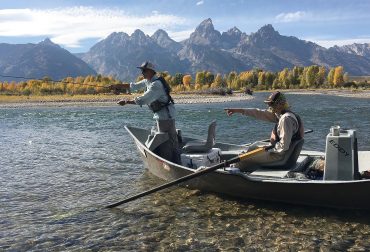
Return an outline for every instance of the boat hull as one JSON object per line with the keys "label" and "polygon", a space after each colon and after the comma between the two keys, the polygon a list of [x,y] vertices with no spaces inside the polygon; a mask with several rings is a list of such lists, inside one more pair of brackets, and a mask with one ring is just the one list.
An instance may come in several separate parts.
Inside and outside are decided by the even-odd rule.
{"label": "boat hull", "polygon": [[[273,201],[304,205],[309,205],[325,207],[356,209],[370,209],[370,202],[367,195],[370,191],[370,180],[340,181],[304,180],[263,178],[256,176],[250,176],[240,172],[236,173],[220,169],[216,171],[193,179],[182,183],[181,185],[194,189],[216,193],[242,199],[252,199]],[[163,159],[152,152],[143,144],[143,139],[133,132],[133,128],[126,128],[133,138],[146,168],[154,175],[167,181],[171,181],[195,172],[195,170],[173,163]]]}

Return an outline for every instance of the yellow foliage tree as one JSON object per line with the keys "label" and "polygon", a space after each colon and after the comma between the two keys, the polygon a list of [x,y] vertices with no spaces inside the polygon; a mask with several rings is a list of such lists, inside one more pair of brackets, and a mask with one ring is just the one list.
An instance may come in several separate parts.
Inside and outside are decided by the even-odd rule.
{"label": "yellow foliage tree", "polygon": [[190,86],[192,79],[191,75],[184,75],[183,78],[182,83],[186,86]]}
{"label": "yellow foliage tree", "polygon": [[201,84],[196,83],[194,87],[195,90],[201,90],[202,88]]}
{"label": "yellow foliage tree", "polygon": [[333,83],[335,87],[338,87],[344,84],[344,74],[343,67],[341,66],[337,66],[334,71],[334,74]]}
{"label": "yellow foliage tree", "polygon": [[218,73],[215,78],[213,83],[211,84],[211,88],[220,88],[222,86],[223,82],[223,80],[221,74]]}

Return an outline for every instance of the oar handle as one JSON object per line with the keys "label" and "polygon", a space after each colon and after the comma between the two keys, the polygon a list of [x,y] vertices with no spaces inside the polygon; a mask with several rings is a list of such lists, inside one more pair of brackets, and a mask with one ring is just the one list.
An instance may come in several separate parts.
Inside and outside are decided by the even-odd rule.
{"label": "oar handle", "polygon": [[159,186],[144,192],[140,193],[116,203],[106,206],[106,208],[113,208],[120,205],[134,200],[145,196],[161,190],[172,186],[183,182],[203,175],[209,173],[218,169],[222,167],[225,167],[233,163],[240,162],[238,161],[244,160],[260,152],[265,151],[264,148],[259,148],[255,150],[253,150],[253,151],[241,154],[238,156],[216,165],[205,169],[204,170],[200,170],[185,176],[178,179],[165,184]]}

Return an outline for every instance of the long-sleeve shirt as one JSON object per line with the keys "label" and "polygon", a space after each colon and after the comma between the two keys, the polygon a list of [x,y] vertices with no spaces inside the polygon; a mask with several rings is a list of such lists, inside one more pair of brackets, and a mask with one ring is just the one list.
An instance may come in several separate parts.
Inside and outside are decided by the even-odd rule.
{"label": "long-sleeve shirt", "polygon": [[287,112],[281,115],[276,114],[271,112],[272,111],[258,109],[254,108],[248,108],[244,109],[241,109],[243,115],[253,117],[257,119],[270,122],[277,123],[277,134],[279,135],[280,139],[270,151],[275,153],[279,153],[281,154],[288,150],[292,139],[293,135],[298,132],[299,128],[298,120],[293,113]]}
{"label": "long-sleeve shirt", "polygon": [[[135,103],[141,106],[144,105],[148,105],[157,100],[164,103],[168,102],[168,96],[161,82],[156,75],[149,81],[146,79],[136,83],[130,83],[130,90],[135,91],[145,89],[144,95],[139,96],[134,99]],[[162,108],[161,110],[154,113],[153,118],[156,120],[162,120],[175,119],[175,115],[176,113],[175,109],[174,104],[170,103],[167,107]]]}

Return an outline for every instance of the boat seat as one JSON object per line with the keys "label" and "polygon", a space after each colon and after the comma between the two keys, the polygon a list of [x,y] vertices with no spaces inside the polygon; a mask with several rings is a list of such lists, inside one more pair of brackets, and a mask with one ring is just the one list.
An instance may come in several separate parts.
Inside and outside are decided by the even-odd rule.
{"label": "boat seat", "polygon": [[292,141],[289,148],[286,152],[283,159],[272,163],[267,164],[263,164],[262,168],[270,168],[289,169],[295,166],[296,163],[302,149],[302,147],[304,143],[304,139],[300,139],[298,140]]}
{"label": "boat seat", "polygon": [[148,149],[152,151],[162,144],[168,141],[169,140],[169,136],[168,133],[164,132],[157,132],[153,135],[149,135],[145,144],[148,148]]}
{"label": "boat seat", "polygon": [[204,153],[210,151],[215,144],[216,123],[216,121],[215,120],[209,125],[208,130],[208,136],[206,141],[199,140],[191,141],[187,142],[183,148],[182,147],[183,152],[188,153]]}

